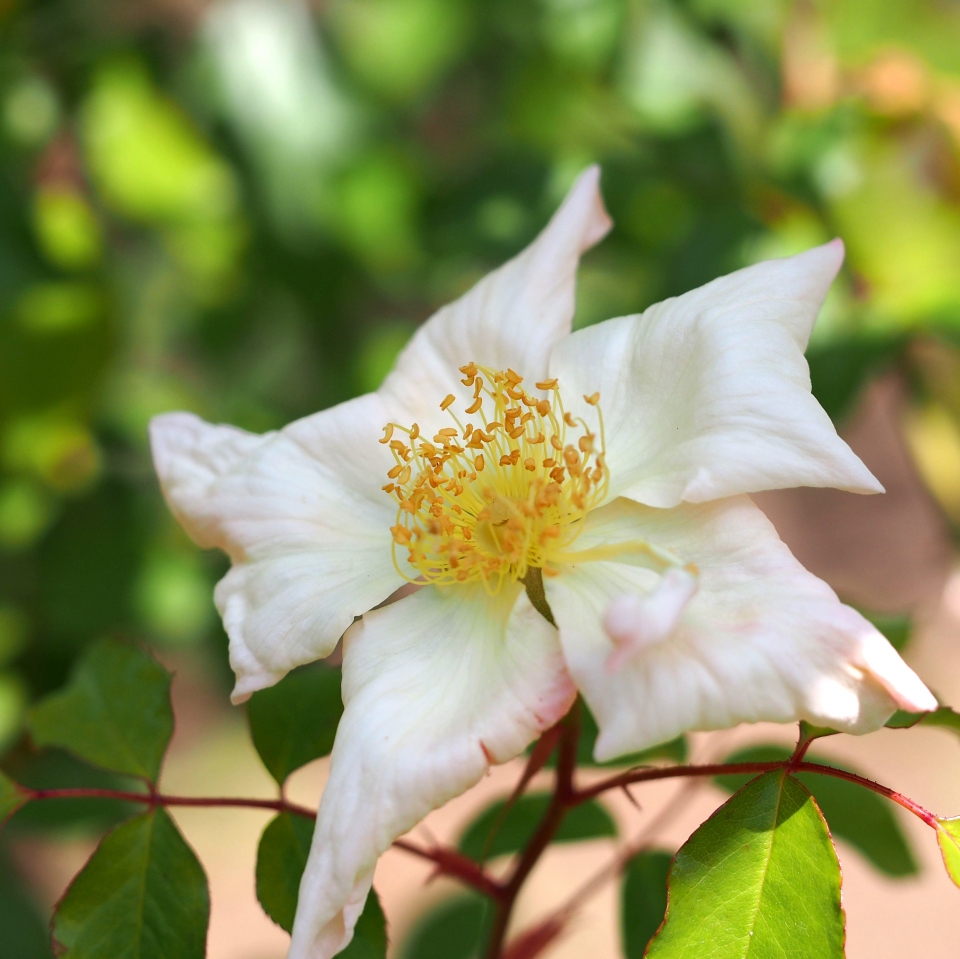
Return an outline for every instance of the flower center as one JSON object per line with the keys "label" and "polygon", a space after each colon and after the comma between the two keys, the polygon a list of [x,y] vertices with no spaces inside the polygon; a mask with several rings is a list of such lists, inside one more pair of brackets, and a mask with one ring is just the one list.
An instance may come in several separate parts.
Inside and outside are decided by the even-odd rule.
{"label": "flower center", "polygon": [[[383,489],[398,501],[397,523],[392,528],[396,569],[409,581],[447,584],[481,580],[495,593],[506,580],[523,580],[531,567],[552,576],[551,557],[567,551],[580,532],[584,515],[605,498],[609,475],[604,460],[603,426],[598,393],[584,399],[597,410],[599,440],[586,423],[564,411],[556,379],[535,383],[537,394],[531,395],[521,385],[524,379],[512,370],[496,371],[472,363],[460,368],[465,386],[472,387],[475,395],[463,413],[480,421],[463,423],[452,408],[457,398],[450,393],[440,405],[456,425],[440,429],[430,442],[421,435],[417,423],[409,428],[390,423],[381,442],[390,446],[396,462]],[[396,547],[405,548],[416,576],[407,575],[397,562]],[[398,429],[407,439],[393,438]]]}

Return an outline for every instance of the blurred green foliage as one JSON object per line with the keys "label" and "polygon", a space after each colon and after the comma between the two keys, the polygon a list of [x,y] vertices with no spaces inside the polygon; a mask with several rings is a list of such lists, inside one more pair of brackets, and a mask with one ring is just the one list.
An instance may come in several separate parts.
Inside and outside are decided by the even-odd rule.
{"label": "blurred green foliage", "polygon": [[956,523],[960,517],[960,7],[931,0],[336,0],[310,7],[302,0],[124,3],[119,0],[0,0],[0,751],[13,748],[6,764],[27,762],[21,736],[28,703],[64,683],[79,652],[113,633],[168,647],[192,645],[222,664],[226,645],[209,597],[225,561],[196,553],[165,510],[150,468],[145,429],[152,414],[177,408],[262,431],[375,387],[416,324],[532,239],[580,168],[597,160],[616,230],[584,261],[578,295],[578,326],[634,311],[758,259],[791,253],[839,234],[847,242],[848,261],[828,300],[810,351],[814,389],[836,420],[849,413],[869,378],[892,369],[914,390],[911,447],[934,495]]}

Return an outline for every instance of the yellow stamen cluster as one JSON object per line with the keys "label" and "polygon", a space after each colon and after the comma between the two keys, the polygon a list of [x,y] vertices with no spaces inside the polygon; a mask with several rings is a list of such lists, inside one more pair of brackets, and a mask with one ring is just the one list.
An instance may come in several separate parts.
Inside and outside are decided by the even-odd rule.
{"label": "yellow stamen cluster", "polygon": [[[431,439],[421,436],[419,426],[387,425],[381,443],[389,445],[395,460],[383,489],[398,501],[397,523],[391,528],[398,571],[410,581],[446,584],[481,580],[494,592],[507,580],[523,579],[531,566],[551,575],[550,556],[566,552],[581,530],[584,515],[604,499],[608,482],[598,393],[583,399],[597,410],[599,439],[586,423],[564,411],[556,379],[537,383],[533,395],[522,388],[523,378],[512,370],[496,371],[471,363],[461,368],[464,386],[473,388],[473,397],[463,412],[479,421],[463,423],[452,408],[457,398],[451,393],[439,404],[455,424],[441,429]],[[396,547],[406,548],[414,576],[397,561]],[[568,433],[580,434],[568,442]]]}

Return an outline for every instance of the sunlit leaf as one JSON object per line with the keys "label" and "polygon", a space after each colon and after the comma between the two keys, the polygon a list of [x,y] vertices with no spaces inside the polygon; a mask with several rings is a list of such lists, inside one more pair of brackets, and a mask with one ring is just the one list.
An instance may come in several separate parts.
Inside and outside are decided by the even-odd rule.
{"label": "sunlit leaf", "polygon": [[[487,807],[467,828],[461,837],[458,845],[461,852],[476,860],[514,853],[523,848],[529,840],[549,807],[551,797],[545,793],[523,795],[504,815],[504,801],[500,800]],[[616,827],[608,812],[597,801],[590,801],[576,806],[569,810],[554,838],[554,842],[571,842],[617,836]]]}
{"label": "sunlit leaf", "polygon": [[81,758],[111,771],[156,781],[166,749],[173,731],[173,717],[170,702],[170,675],[149,654],[134,646],[112,640],[104,640],[90,647],[79,662],[66,688],[44,699],[28,715],[28,728],[37,746],[58,746]]}
{"label": "sunlit leaf", "polygon": [[[914,875],[918,870],[917,864],[891,805],[885,798],[853,783],[825,775],[801,772],[793,774],[813,795],[834,836],[851,844],[879,870],[891,876]],[[727,762],[775,762],[788,760],[792,751],[776,746],[757,746],[736,753],[728,758]],[[731,792],[739,788],[751,777],[747,775],[716,777],[717,784]],[[823,760],[807,755],[807,761],[837,766],[836,762]]]}
{"label": "sunlit leaf", "polygon": [[621,932],[625,959],[642,959],[646,948],[663,921],[667,906],[667,878],[672,857],[669,853],[658,851],[642,852],[630,860],[624,873],[624,879],[621,891]]}
{"label": "sunlit leaf", "polygon": [[315,759],[329,754],[332,749],[336,731],[343,709],[340,687],[341,679],[340,671],[320,663],[291,672],[275,686],[256,692],[249,701],[248,712],[253,740],[261,759],[280,786],[292,772]]}
{"label": "sunlit leaf", "polygon": [[400,959],[479,959],[491,911],[487,901],[479,896],[471,895],[458,897],[444,902],[419,920],[404,941],[400,951]]}
{"label": "sunlit leaf", "polygon": [[960,888],[960,817],[937,820],[937,834],[944,864],[948,874],[953,882]]}
{"label": "sunlit leaf", "polygon": [[779,769],[750,782],[714,814],[693,835],[678,852],[669,874],[669,904],[665,923],[648,948],[649,959],[753,959],[788,956],[792,959],[842,959],[844,952],[844,918],[841,906],[839,864],[825,823],[808,791],[794,779]]}
{"label": "sunlit leaf", "polygon": [[202,867],[166,812],[159,808],[124,823],[107,835],[68,889],[53,918],[53,936],[65,959],[204,959],[210,905],[206,879]]}

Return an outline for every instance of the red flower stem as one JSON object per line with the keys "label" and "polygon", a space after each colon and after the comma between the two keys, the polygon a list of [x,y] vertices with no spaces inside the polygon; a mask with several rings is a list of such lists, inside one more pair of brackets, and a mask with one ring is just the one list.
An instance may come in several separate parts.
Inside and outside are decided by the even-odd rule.
{"label": "red flower stem", "polygon": [[562,731],[559,744],[556,779],[550,804],[535,832],[521,854],[511,875],[502,886],[503,896],[497,903],[496,915],[488,943],[487,959],[499,959],[503,954],[503,947],[514,904],[523,884],[558,830],[568,810],[574,805],[577,794],[574,784],[577,750],[580,732],[580,717],[578,708],[576,703],[562,722]]}

